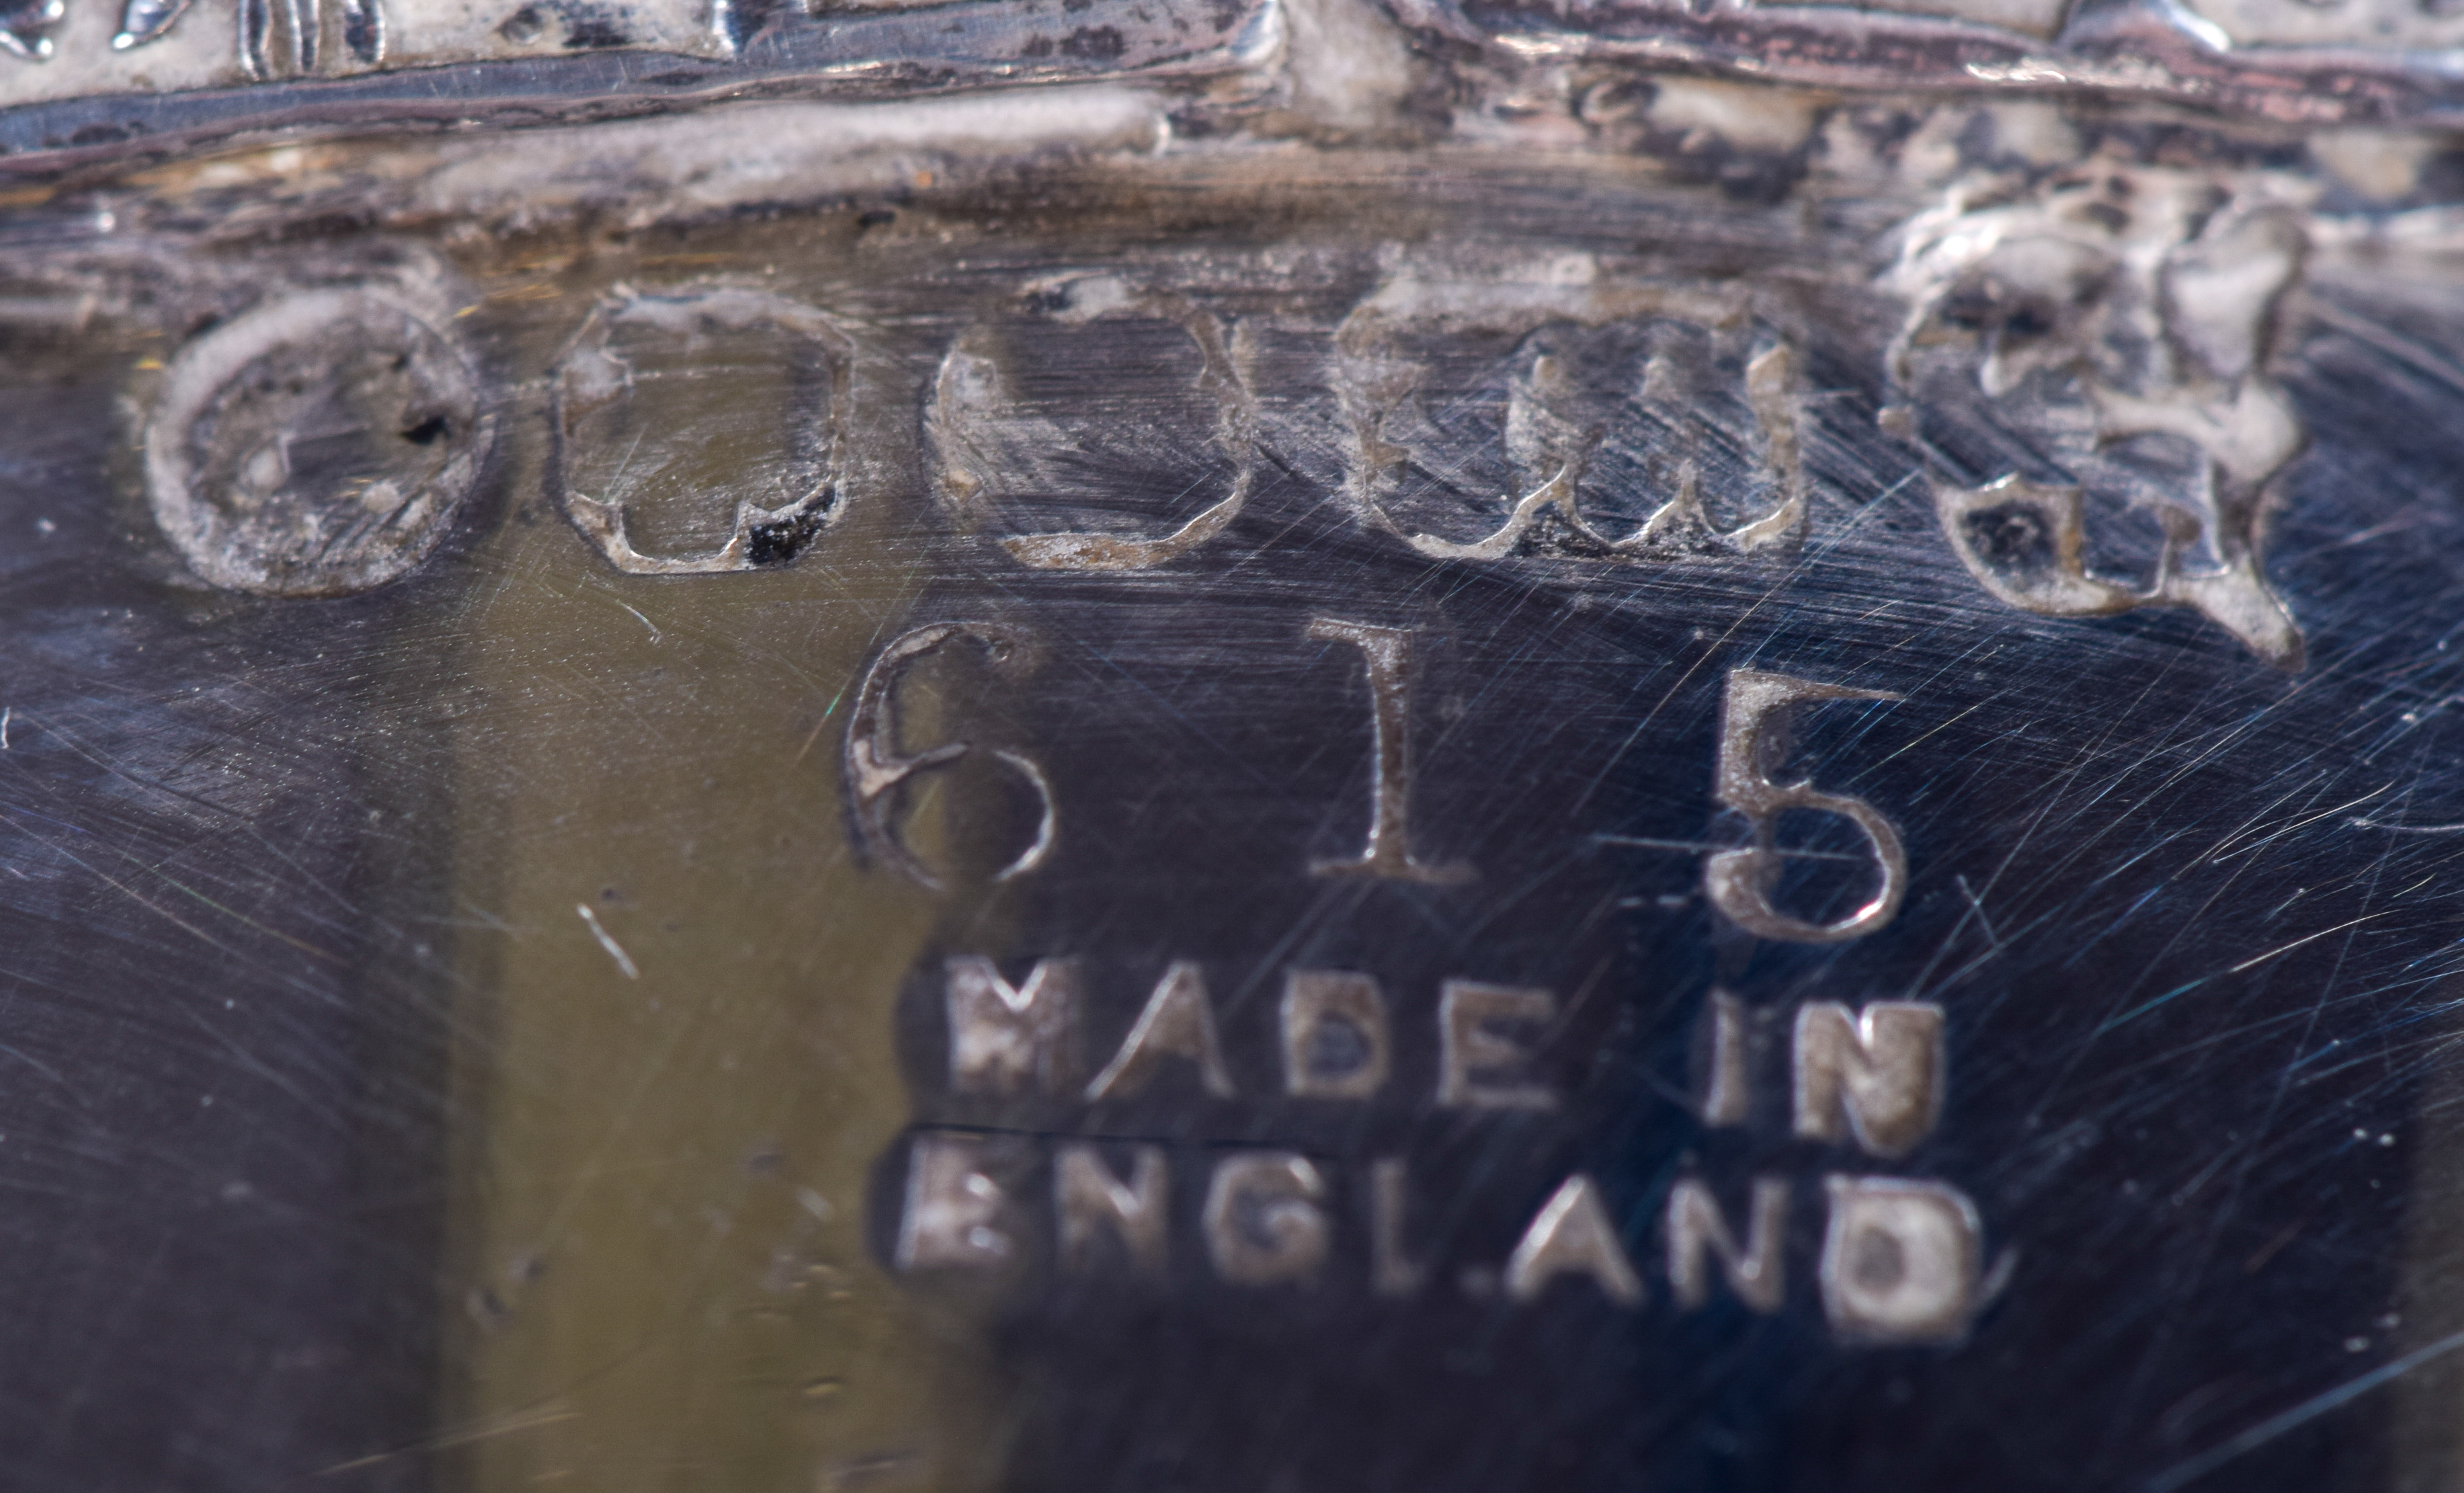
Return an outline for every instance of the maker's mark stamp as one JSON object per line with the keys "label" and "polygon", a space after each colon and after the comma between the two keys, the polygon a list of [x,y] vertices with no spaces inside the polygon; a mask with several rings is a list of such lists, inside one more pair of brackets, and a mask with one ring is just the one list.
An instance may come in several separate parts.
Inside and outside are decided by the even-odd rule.
{"label": "maker's mark stamp", "polygon": [[1910,404],[1886,415],[1904,434],[1925,435],[1920,410],[1942,402],[1991,402],[1986,423],[2009,433],[1977,485],[1936,475],[1937,513],[1955,553],[1988,591],[2011,605],[2052,617],[2103,616],[2149,606],[2193,608],[2273,665],[2297,670],[2304,656],[2300,631],[2263,572],[2266,516],[2276,482],[2305,443],[2301,421],[2268,369],[2286,293],[2297,281],[2308,243],[2297,203],[2267,180],[2228,183],[2211,174],[2094,164],[2024,188],[2001,183],[1964,187],[1907,225],[1890,282],[1912,307],[1889,356],[1891,379]]}
{"label": "maker's mark stamp", "polygon": [[[1038,569],[1136,571],[1155,568],[1197,550],[1227,529],[1248,501],[1261,463],[1258,407],[1248,370],[1250,353],[1245,335],[1181,292],[1092,274],[1031,287],[1010,314],[973,326],[953,343],[940,364],[924,420],[938,496],[968,526],[1004,527],[1021,507],[1059,507],[1080,522],[1066,530],[1002,534],[998,542],[1016,560]],[[1080,526],[1089,510],[1124,506],[1121,475],[1157,472],[1159,467],[1175,474],[1149,487],[1203,491],[1203,506],[1176,524]],[[1089,410],[1079,360],[1090,342],[1071,333],[1105,327],[1121,380]]]}
{"label": "maker's mark stamp", "polygon": [[1520,556],[1650,564],[1703,554],[1750,554],[1797,541],[1806,527],[1807,506],[1791,345],[1755,324],[1742,296],[1725,288],[1657,284],[1617,277],[1582,254],[1502,275],[1396,274],[1354,309],[1336,331],[1333,369],[1353,438],[1346,486],[1359,518],[1431,559],[1489,561]]}
{"label": "maker's mark stamp", "polygon": [[[842,509],[852,343],[827,313],[749,288],[716,288],[676,296],[620,294],[593,309],[551,374],[552,418],[563,506],[576,529],[618,570],[634,575],[679,576],[751,571],[791,561]],[[638,547],[643,510],[706,507],[713,468],[727,472],[726,522],[713,544],[650,554]]]}
{"label": "maker's mark stamp", "polygon": [[371,288],[319,291],[275,300],[196,338],[172,360],[144,436],[144,486],[158,524],[197,576],[217,586],[269,597],[330,596],[365,590],[403,576],[427,557],[473,486],[490,448],[494,424],[477,376],[458,345],[418,313]]}

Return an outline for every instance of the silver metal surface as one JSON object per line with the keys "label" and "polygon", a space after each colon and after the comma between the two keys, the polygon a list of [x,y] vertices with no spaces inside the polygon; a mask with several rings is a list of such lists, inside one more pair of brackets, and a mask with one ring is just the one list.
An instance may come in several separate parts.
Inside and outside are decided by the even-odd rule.
{"label": "silver metal surface", "polygon": [[[274,26],[270,0],[239,0],[236,11],[215,3],[129,11],[113,34],[99,5],[66,11],[56,40],[44,26],[13,32],[19,55],[0,58],[0,173],[50,173],[96,162],[161,158],[236,138],[521,125],[672,113],[731,100],[788,97],[873,98],[1100,79],[1202,80],[1256,67],[1280,46],[1279,13],[1269,0],[1219,4],[1153,0],[989,0],[942,6],[863,5],[815,15],[789,2],[742,7],[724,0],[644,0],[637,4],[532,3],[495,8],[483,0],[364,0],[365,11],[326,15],[321,0],[283,0],[281,26]],[[328,31],[341,45],[319,48]]]}
{"label": "silver metal surface", "polygon": [[2464,1486],[2464,1132],[2454,1122],[2464,592],[2464,163],[2447,128],[2463,21],[2367,4],[1961,10],[1105,0],[793,10],[371,3],[80,8],[15,10],[0,76],[0,1467],[28,1489],[1668,1489],[2427,1490]]}

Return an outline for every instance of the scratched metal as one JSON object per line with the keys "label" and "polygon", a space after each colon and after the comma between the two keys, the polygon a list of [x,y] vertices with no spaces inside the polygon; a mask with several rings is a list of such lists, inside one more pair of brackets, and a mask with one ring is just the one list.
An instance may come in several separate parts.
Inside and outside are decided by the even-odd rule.
{"label": "scratched metal", "polygon": [[[789,4],[777,0],[122,0],[119,5],[14,0],[0,8],[0,173],[46,176],[103,164],[161,159],[236,140],[527,125],[678,113],[748,99],[910,97],[994,87],[1131,79],[1179,87],[1199,122],[1229,99],[1274,95],[1294,72],[1342,72],[1359,61],[1355,20],[1326,29],[1323,0],[1075,0],[928,5],[900,0]],[[1575,117],[1596,126],[1630,116],[1637,78],[1673,72],[1872,93],[1913,90],[2088,105],[2155,103],[2290,125],[2453,130],[2464,118],[2464,22],[2445,0],[1895,0],[1876,5],[1646,0],[1386,0],[1372,25],[1398,23],[1474,88],[1539,67],[1577,93]]]}
{"label": "scratched metal", "polygon": [[0,173],[49,174],[96,163],[168,157],[239,138],[463,128],[661,115],[734,100],[785,97],[876,98],[1097,79],[1199,83],[1253,68],[1282,45],[1281,13],[1271,5],[1023,0],[953,5],[858,4],[821,14],[778,0],[489,5],[445,0],[285,1],[280,28],[267,0],[199,5],[133,0],[118,18],[107,6],[51,3],[0,14]]}
{"label": "scratched metal", "polygon": [[878,105],[781,103],[522,134],[304,142],[26,187],[0,209],[0,598],[12,646],[0,655],[0,1466],[27,1489],[2440,1489],[2464,1483],[2464,1205],[2455,986],[2464,606],[2464,318],[2453,166],[2436,138],[2307,136],[2184,117],[1834,97],[1491,68],[1329,5],[1297,17],[1356,71],[1287,70],[1244,103],[1101,85]]}
{"label": "scratched metal", "polygon": [[2308,3],[2304,0],[1895,0],[1880,5],[1724,3],[1697,5],[1652,0],[1392,0],[1397,16],[1429,34],[1505,57],[1683,70],[1857,90],[1918,87],[1977,93],[2152,99],[2308,125],[2391,123],[2431,125],[2453,121],[2460,99],[2453,79],[2458,23],[2452,11],[2433,4]]}

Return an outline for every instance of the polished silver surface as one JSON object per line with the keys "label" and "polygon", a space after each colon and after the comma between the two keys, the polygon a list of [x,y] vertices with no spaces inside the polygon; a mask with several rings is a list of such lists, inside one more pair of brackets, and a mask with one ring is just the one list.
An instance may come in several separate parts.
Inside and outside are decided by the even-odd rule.
{"label": "polished silver surface", "polygon": [[2464,158],[2444,133],[2450,17],[2351,8],[2079,11],[1065,2],[820,11],[298,5],[21,10],[0,244],[0,1453],[24,1487],[840,1490],[2444,1489],[2464,1485],[2464,1131],[2454,1124],[2464,547]]}

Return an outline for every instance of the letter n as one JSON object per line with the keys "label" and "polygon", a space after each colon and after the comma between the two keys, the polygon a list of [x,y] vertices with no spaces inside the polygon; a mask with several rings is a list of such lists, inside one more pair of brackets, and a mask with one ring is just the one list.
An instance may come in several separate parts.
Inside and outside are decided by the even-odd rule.
{"label": "letter n", "polygon": [[1790,1191],[1785,1180],[1760,1177],[1753,1182],[1746,1242],[1740,1246],[1709,1187],[1696,1178],[1680,1179],[1671,1193],[1665,1219],[1669,1274],[1673,1295],[1683,1307],[1697,1308],[1707,1303],[1713,1286],[1705,1256],[1716,1261],[1731,1291],[1756,1312],[1777,1311],[1784,1298],[1784,1250]]}
{"label": "letter n", "polygon": [[1875,1156],[1897,1157],[1913,1149],[1934,1127],[1942,1107],[1945,1067],[1943,1009],[1933,1002],[1871,1002],[1853,1018],[1845,1004],[1811,1001],[1798,1011],[1793,1043],[1793,1131],[1800,1136],[1835,1142],[1851,1138]]}

